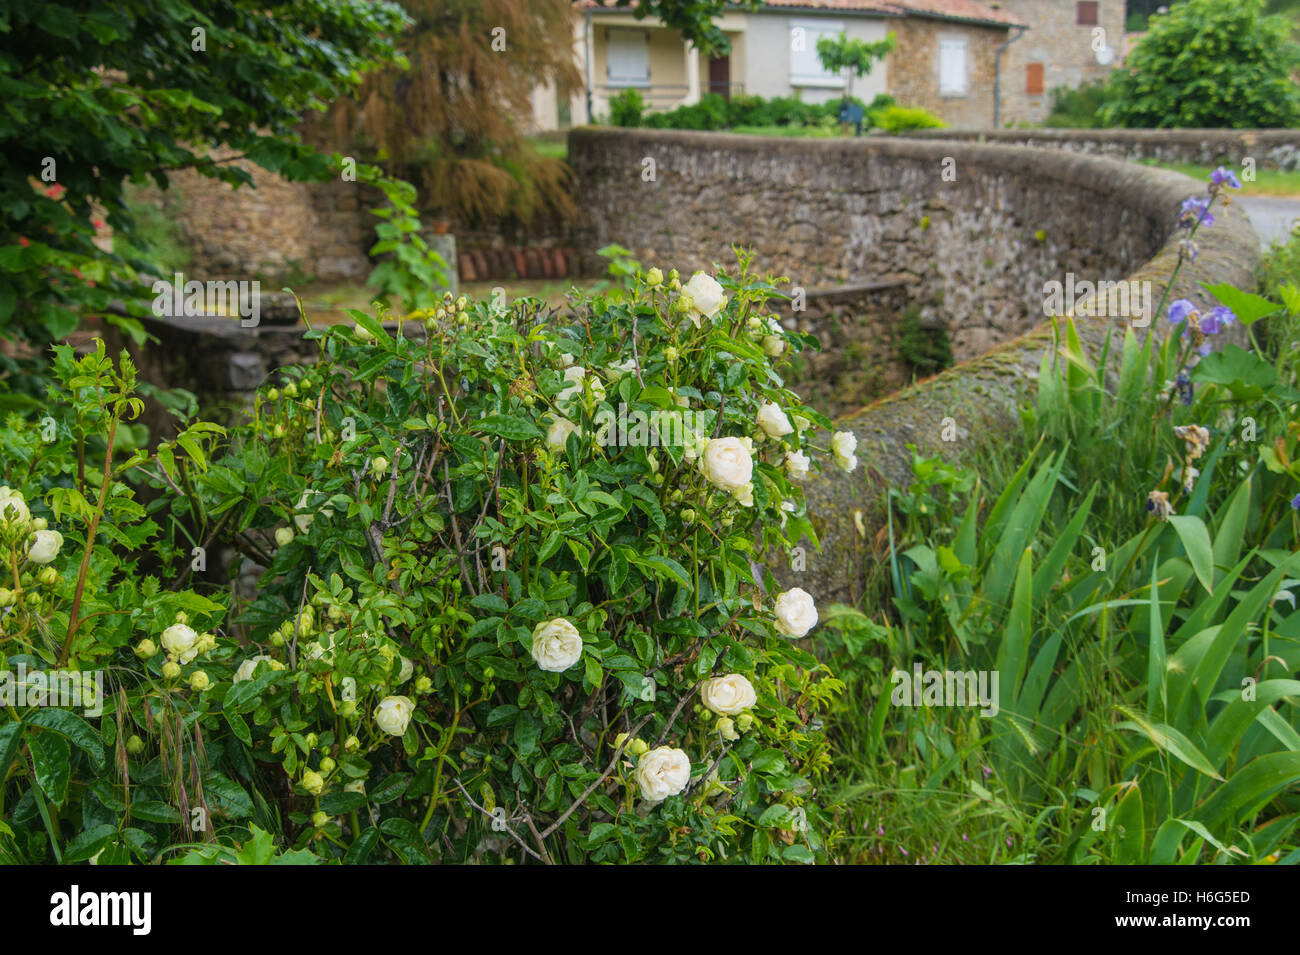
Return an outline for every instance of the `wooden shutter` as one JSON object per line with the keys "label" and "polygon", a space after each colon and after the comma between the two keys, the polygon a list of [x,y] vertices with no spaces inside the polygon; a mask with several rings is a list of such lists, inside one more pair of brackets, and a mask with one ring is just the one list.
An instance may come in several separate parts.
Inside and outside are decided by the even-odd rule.
{"label": "wooden shutter", "polygon": [[1032,96],[1039,96],[1044,94],[1044,63],[1028,63],[1026,67],[1026,94]]}

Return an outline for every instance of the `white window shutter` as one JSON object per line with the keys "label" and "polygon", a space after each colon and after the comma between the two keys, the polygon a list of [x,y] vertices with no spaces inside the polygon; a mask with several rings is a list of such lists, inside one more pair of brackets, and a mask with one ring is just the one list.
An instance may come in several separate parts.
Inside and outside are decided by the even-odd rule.
{"label": "white window shutter", "polygon": [[810,85],[821,86],[843,86],[843,77],[823,68],[817,50],[818,40],[822,37],[835,37],[844,30],[844,23],[836,21],[791,20],[789,28],[790,42],[790,82],[792,86]]}
{"label": "white window shutter", "polygon": [[964,95],[967,91],[967,44],[964,38],[940,39],[940,95]]}
{"label": "white window shutter", "polygon": [[648,34],[645,30],[610,28],[607,34],[606,54],[608,83],[612,86],[647,86],[649,82],[649,63]]}

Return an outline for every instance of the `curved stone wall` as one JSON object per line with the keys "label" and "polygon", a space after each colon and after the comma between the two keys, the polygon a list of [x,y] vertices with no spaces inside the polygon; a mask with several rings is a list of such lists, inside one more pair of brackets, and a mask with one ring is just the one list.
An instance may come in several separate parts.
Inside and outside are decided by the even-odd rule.
{"label": "curved stone wall", "polygon": [[1246,167],[1245,160],[1253,160],[1254,168],[1292,170],[1300,166],[1300,131],[1289,129],[1018,129],[990,130],[950,129],[916,130],[904,134],[907,138],[952,140],[1009,145],[1048,147],[1074,152],[1133,160],[1147,159],[1170,163],[1187,163],[1206,166],[1225,165],[1242,173]]}
{"label": "curved stone wall", "polygon": [[[570,133],[570,158],[579,182],[581,251],[588,254],[610,241],[626,245],[645,263],[687,270],[732,262],[731,242],[754,247],[762,268],[789,275],[796,284],[870,280],[898,272],[914,276],[926,306],[951,328],[961,365],[841,418],[838,426],[856,433],[863,467],[853,474],[823,473],[805,485],[823,546],[795,578],[822,601],[851,599],[873,545],[873,517],[887,481],[909,481],[909,442],[925,452],[957,456],[1013,427],[1016,406],[1052,343],[1052,324],[1043,311],[1043,283],[1075,276],[1089,280],[1149,282],[1155,303],[1169,283],[1178,255],[1177,211],[1184,197],[1204,193],[1204,184],[1174,173],[1111,159],[1043,149],[923,140],[794,140],[680,132],[582,129]],[[1254,288],[1259,242],[1239,209],[1228,208],[1200,236],[1200,257],[1177,275],[1173,295],[1195,297],[1202,281]],[[1131,318],[1079,318],[1081,339],[1096,353],[1110,328],[1124,330]],[[854,510],[866,520],[867,537],[854,530]]]}

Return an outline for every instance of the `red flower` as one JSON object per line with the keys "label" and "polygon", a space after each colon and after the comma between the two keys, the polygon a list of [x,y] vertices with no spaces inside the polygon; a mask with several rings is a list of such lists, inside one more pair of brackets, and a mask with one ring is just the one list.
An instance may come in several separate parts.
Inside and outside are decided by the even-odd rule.
{"label": "red flower", "polygon": [[101,229],[105,227],[104,220],[96,219],[92,221],[92,225],[97,229]]}
{"label": "red flower", "polygon": [[19,237],[19,242],[20,246],[26,247],[30,245],[29,240],[25,237]]}

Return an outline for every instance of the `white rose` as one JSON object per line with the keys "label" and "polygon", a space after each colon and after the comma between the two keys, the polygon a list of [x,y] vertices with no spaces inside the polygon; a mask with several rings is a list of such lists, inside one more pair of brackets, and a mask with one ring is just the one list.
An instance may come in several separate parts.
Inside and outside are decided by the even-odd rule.
{"label": "white rose", "polygon": [[810,471],[810,458],[800,450],[786,453],[784,464],[789,477],[796,480],[806,477]]}
{"label": "white rose", "polygon": [[698,329],[701,317],[712,317],[726,305],[727,299],[720,284],[714,279],[701,271],[697,271],[682,289],[682,294],[690,299],[691,305],[688,315]]}
{"label": "white rose", "polygon": [[6,493],[0,496],[0,522],[11,523],[26,527],[30,519],[30,512],[24,500],[19,492],[6,489]]}
{"label": "white rose", "polygon": [[779,594],[774,607],[778,630],[789,637],[800,638],[807,634],[818,622],[818,615],[812,597],[799,587]]}
{"label": "white rose", "polygon": [[847,472],[852,472],[856,467],[858,462],[854,452],[857,446],[857,437],[850,432],[841,431],[834,434],[832,441],[832,450],[836,466]]}
{"label": "white rose", "polygon": [[532,635],[532,656],[541,670],[552,672],[562,672],[575,664],[581,659],[583,647],[581,635],[571,622],[563,618],[555,618],[538,624]]}
{"label": "white rose", "polygon": [[[309,513],[294,515],[293,520],[300,533],[306,534],[314,519],[314,514]],[[296,510],[301,511],[307,509],[312,498],[316,496],[324,496],[319,492],[304,490],[296,506]],[[319,512],[328,519],[333,516],[333,510],[324,508]]]}
{"label": "white rose", "polygon": [[765,353],[770,357],[778,357],[785,349],[784,329],[775,318],[768,318],[768,334],[763,337],[762,344]]}
{"label": "white rose", "polygon": [[750,681],[741,674],[731,674],[726,676],[708,680],[701,686],[701,698],[705,707],[718,715],[733,716],[755,705],[756,701],[756,693]]}
{"label": "white rose", "polygon": [[793,428],[788,418],[779,406],[771,402],[766,402],[760,408],[756,418],[757,423],[768,436],[775,438],[780,438],[793,432]]}
{"label": "white rose", "polygon": [[54,560],[60,550],[63,540],[62,534],[56,531],[42,530],[36,532],[28,553],[28,558],[35,564],[47,564]]}
{"label": "white rose", "polygon": [[374,716],[376,723],[383,732],[393,736],[401,736],[405,733],[415,708],[414,702],[406,696],[388,696],[379,703],[374,712]]}
{"label": "white rose", "polygon": [[164,649],[169,655],[180,658],[183,663],[188,663],[198,654],[195,645],[198,640],[198,634],[191,628],[184,624],[173,624],[164,630],[161,637],[161,643]]}
{"label": "white rose", "polygon": [[753,463],[749,446],[741,439],[734,437],[710,439],[704,449],[700,467],[706,479],[717,487],[735,494],[742,491],[751,481],[753,473]]}
{"label": "white rose", "polygon": [[557,400],[566,400],[581,394],[582,390],[582,383],[586,376],[586,370],[579,366],[571,366],[564,369],[564,381],[568,383],[557,395]]}
{"label": "white rose", "polygon": [[607,369],[607,373],[612,381],[618,381],[623,375],[635,373],[638,369],[637,362],[633,359],[628,359],[623,362],[611,364]]}
{"label": "white rose", "polygon": [[560,416],[551,426],[546,437],[546,443],[553,451],[564,451],[569,435],[574,434],[581,436],[583,430],[573,422]]}
{"label": "white rose", "polygon": [[232,683],[244,682],[252,679],[256,670],[258,663],[263,662],[270,664],[275,662],[272,657],[265,655],[258,655],[243,661],[237,669],[232,679]]}
{"label": "white rose", "polygon": [[292,542],[295,536],[291,528],[285,527],[277,528],[274,535],[277,545],[281,547],[286,546]]}
{"label": "white rose", "polygon": [[683,444],[684,458],[687,463],[693,463],[704,451],[710,440],[704,433],[691,427],[683,436]]}
{"label": "white rose", "polygon": [[638,761],[635,773],[635,778],[643,797],[651,803],[658,803],[681,792],[690,780],[691,765],[688,757],[682,750],[668,747],[658,747],[643,754]]}

